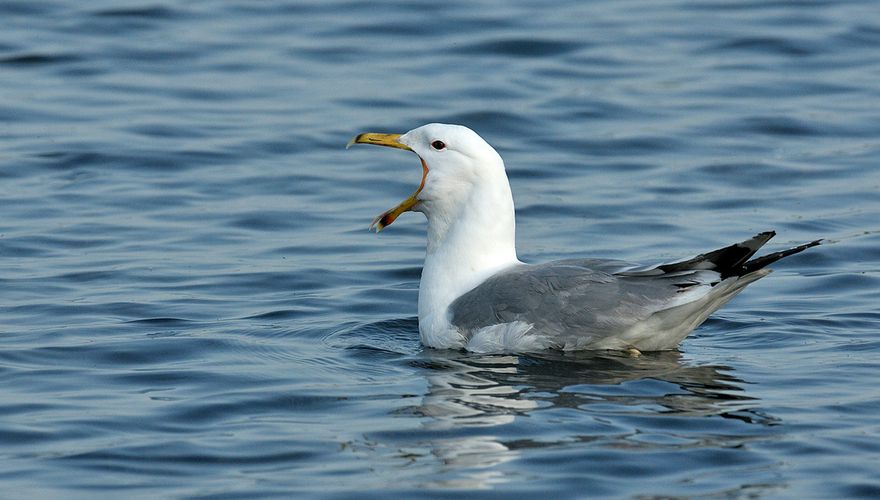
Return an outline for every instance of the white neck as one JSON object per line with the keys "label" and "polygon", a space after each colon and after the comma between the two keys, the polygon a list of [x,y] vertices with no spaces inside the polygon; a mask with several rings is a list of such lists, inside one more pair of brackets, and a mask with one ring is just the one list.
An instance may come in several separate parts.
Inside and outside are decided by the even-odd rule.
{"label": "white neck", "polygon": [[515,215],[513,201],[506,175],[502,171],[503,181],[499,180],[475,187],[464,202],[439,205],[425,204],[423,209],[428,219],[428,241],[426,257],[419,289],[419,324],[422,341],[425,345],[440,348],[462,348],[460,335],[450,326],[447,312],[448,306],[460,295],[467,292],[496,272],[518,262],[515,249]]}

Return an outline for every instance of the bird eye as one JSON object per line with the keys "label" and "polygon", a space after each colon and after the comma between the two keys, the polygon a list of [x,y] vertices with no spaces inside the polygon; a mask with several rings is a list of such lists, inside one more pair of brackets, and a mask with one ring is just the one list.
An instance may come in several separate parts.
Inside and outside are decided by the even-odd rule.
{"label": "bird eye", "polygon": [[446,144],[442,141],[438,140],[436,140],[431,143],[432,148],[436,150],[442,150],[446,148]]}

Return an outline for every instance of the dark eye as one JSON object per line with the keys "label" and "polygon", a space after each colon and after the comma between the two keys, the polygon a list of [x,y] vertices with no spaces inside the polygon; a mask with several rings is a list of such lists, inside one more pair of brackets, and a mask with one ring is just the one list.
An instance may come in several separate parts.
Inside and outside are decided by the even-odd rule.
{"label": "dark eye", "polygon": [[446,148],[446,144],[442,141],[438,140],[436,140],[431,143],[432,148],[436,150],[442,150]]}

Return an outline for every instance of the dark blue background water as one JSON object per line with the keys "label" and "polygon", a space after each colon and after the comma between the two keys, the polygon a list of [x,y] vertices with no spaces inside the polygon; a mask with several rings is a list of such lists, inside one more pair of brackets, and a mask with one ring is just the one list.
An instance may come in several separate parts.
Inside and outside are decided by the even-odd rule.
{"label": "dark blue background water", "polygon": [[[285,497],[297,494],[358,497],[425,493],[536,497],[679,495],[825,497],[880,495],[880,331],[880,11],[875,1],[604,1],[510,2],[156,1],[152,2],[4,0],[0,13],[0,497]],[[366,231],[371,218],[412,192],[421,171],[410,155],[367,148],[344,151],[348,138],[362,131],[402,132],[430,121],[462,123],[480,132],[506,159],[518,208],[518,253],[527,261],[586,255],[652,262],[690,256],[774,228],[773,249],[822,237],[829,243],[779,263],[774,274],[751,287],[672,352],[634,357],[587,353],[493,356],[426,350],[419,345],[415,313],[425,227],[420,215],[407,215],[378,237]]]}

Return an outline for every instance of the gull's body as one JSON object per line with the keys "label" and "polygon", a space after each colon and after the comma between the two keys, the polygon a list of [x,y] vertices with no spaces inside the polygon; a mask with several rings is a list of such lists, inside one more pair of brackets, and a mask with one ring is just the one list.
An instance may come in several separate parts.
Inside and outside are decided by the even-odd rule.
{"label": "gull's body", "polygon": [[392,223],[403,211],[422,211],[428,219],[427,251],[420,284],[418,309],[420,337],[426,347],[464,349],[480,352],[517,352],[547,349],[609,349],[672,350],[690,332],[747,285],[771,272],[763,266],[814,245],[819,241],[751,260],[755,252],[773,236],[772,232],[761,233],[750,240],[677,263],[645,268],[615,260],[581,259],[531,265],[520,262],[515,251],[514,205],[503,162],[498,153],[473,131],[459,125],[429,124],[404,134],[360,134],[352,143],[370,143],[414,151],[421,158],[424,173],[421,185],[411,197],[374,220],[378,230]]}

